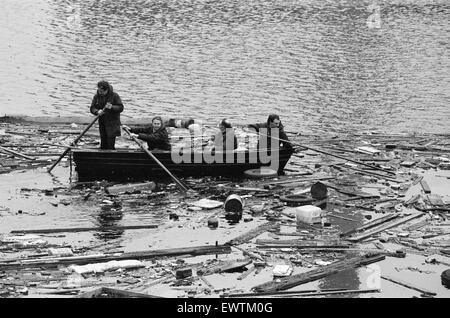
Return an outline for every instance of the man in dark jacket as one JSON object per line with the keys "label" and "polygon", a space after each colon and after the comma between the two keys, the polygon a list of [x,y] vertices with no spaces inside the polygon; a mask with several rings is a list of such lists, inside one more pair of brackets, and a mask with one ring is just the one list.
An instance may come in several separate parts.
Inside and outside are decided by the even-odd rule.
{"label": "man in dark jacket", "polygon": [[233,129],[231,124],[227,119],[223,119],[220,123],[219,126],[220,132],[213,136],[214,143],[215,147],[216,150],[225,151],[231,151],[238,148],[238,143],[237,138],[234,133],[234,129]]}
{"label": "man in dark jacket", "polygon": [[143,128],[134,128],[132,129],[124,124],[122,127],[130,131],[134,137],[138,138],[147,142],[148,148],[150,150],[158,149],[163,150],[171,150],[171,146],[167,130],[161,117],[157,116],[152,119],[151,126]]}
{"label": "man in dark jacket", "polygon": [[[279,138],[278,145],[286,149],[291,149],[293,148],[284,130],[284,127],[281,122],[279,116],[275,114],[272,114],[268,116],[267,122],[263,123],[252,124],[248,125],[249,128],[253,128],[259,133],[261,128],[266,128],[265,136],[260,136],[260,138],[267,138],[267,142],[266,144],[269,149],[271,146],[271,141],[272,129],[278,129],[278,140]],[[259,140],[258,142],[258,148],[259,146]]]}
{"label": "man in dark jacket", "polygon": [[100,149],[108,149],[115,150],[115,141],[116,137],[121,135],[120,125],[121,127],[120,114],[123,111],[124,107],[120,97],[117,93],[113,91],[113,87],[106,81],[101,81],[97,83],[98,88],[97,93],[93,98],[90,109],[90,112],[95,115],[101,115],[99,119],[99,126],[101,141]]}

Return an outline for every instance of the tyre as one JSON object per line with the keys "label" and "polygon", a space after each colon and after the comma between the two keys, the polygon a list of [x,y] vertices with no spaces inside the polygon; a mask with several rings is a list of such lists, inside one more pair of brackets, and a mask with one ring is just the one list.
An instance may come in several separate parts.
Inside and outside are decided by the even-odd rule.
{"label": "tyre", "polygon": [[313,198],[307,196],[301,195],[285,195],[287,196],[280,197],[280,200],[289,204],[287,205],[294,206],[299,206],[306,205],[310,204],[315,201]]}
{"label": "tyre", "polygon": [[443,272],[442,272],[441,276],[441,280],[442,284],[448,288],[450,288],[450,269],[448,270],[447,270]]}
{"label": "tyre", "polygon": [[267,168],[261,168],[257,169],[253,169],[247,170],[243,173],[248,177],[251,178],[262,178],[273,177],[277,177],[278,175],[277,171]]}

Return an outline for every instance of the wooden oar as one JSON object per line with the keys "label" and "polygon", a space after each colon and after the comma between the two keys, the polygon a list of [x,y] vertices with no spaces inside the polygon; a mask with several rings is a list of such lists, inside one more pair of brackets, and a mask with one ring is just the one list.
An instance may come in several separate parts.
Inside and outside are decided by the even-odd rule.
{"label": "wooden oar", "polygon": [[163,169],[172,179],[183,192],[186,192],[190,189],[187,187],[168,170],[151,152],[143,146],[143,144],[136,138],[132,136],[130,131],[126,128],[122,126],[122,127],[132,140],[136,142],[144,152],[145,152]]}
{"label": "wooden oar", "polygon": [[[97,115],[94,119],[84,130],[71,144],[70,146],[75,146],[77,143],[83,136],[94,124],[99,118],[103,113]],[[48,170],[48,172],[51,172],[53,169],[61,160],[71,149],[69,146],[57,160]]]}
{"label": "wooden oar", "polygon": [[372,168],[373,169],[383,171],[392,175],[396,175],[394,172],[384,169],[371,165],[355,160],[351,159],[341,156],[312,147],[300,144],[287,140],[278,138],[273,136],[269,136],[265,134],[259,132],[260,135],[276,139],[277,140],[284,142],[288,142],[298,147],[300,147],[308,149],[316,152],[321,153],[341,159],[351,162],[355,163]]}

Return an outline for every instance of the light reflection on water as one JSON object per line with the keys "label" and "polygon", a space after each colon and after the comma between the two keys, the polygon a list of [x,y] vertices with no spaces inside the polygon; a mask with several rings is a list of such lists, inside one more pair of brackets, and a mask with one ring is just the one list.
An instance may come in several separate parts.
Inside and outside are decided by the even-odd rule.
{"label": "light reflection on water", "polygon": [[445,0],[404,0],[380,1],[380,28],[368,26],[371,0],[307,1],[280,0],[272,1],[215,0],[205,1],[125,1],[3,0],[4,19],[0,20],[0,110],[1,114],[56,115],[86,115],[97,81],[101,78],[109,79],[125,103],[124,116],[139,118],[147,115],[190,116],[210,122],[226,116],[237,122],[264,120],[269,112],[277,112],[283,115],[286,127],[306,132],[339,131],[377,129],[395,132],[409,130],[419,131],[448,132],[450,83],[449,35],[450,29],[450,4]]}
{"label": "light reflection on water", "polygon": [[[245,1],[241,0],[144,1],[108,0],[99,1],[31,0],[3,0],[0,27],[0,114],[57,115],[86,115],[97,81],[102,78],[109,79],[125,103],[124,116],[138,118],[159,114],[175,117],[192,116],[212,123],[225,116],[236,122],[264,120],[269,112],[281,113],[284,124],[291,130],[322,132],[335,132],[378,129],[391,132],[412,131],[447,133],[450,117],[450,60],[449,56],[450,4],[447,0],[402,0],[380,1],[380,28],[367,26],[370,0]],[[48,212],[46,216],[33,217],[12,215],[3,218],[2,231],[31,226],[37,228],[57,226],[119,225],[162,220],[162,216],[140,213],[106,213],[98,208],[68,207],[67,211],[49,212],[51,208],[44,201],[32,208]],[[355,270],[323,279],[320,288],[359,288],[360,280]],[[118,239],[127,233],[97,234],[99,240]],[[11,206],[19,208],[21,202],[13,202]]]}

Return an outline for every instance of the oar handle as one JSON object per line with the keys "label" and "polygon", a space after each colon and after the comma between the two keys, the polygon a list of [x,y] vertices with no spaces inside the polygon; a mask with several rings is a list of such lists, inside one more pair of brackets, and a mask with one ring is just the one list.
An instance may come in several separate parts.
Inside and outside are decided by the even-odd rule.
{"label": "oar handle", "polygon": [[[94,124],[99,118],[103,113],[97,115],[96,116],[93,120],[83,131],[71,144],[71,146],[75,146],[77,143],[82,137]],[[50,173],[54,168],[61,160],[70,150],[71,149],[69,146],[57,160],[47,171]]]}
{"label": "oar handle", "polygon": [[184,186],[182,182],[175,177],[164,165],[164,164],[159,161],[149,150],[145,148],[141,142],[136,138],[132,136],[130,131],[126,127],[122,127],[132,140],[136,142],[144,152],[145,152],[163,169],[172,179],[178,186],[182,191],[186,192],[190,189],[185,186]]}

